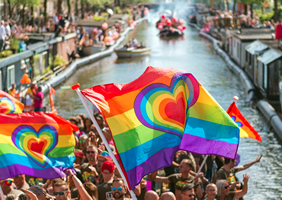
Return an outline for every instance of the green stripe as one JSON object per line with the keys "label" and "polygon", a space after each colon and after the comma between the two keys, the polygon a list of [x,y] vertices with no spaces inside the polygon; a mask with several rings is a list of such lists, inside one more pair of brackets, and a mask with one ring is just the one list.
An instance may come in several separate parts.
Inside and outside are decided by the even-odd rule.
{"label": "green stripe", "polygon": [[119,153],[122,153],[151,140],[163,134],[164,134],[164,132],[152,129],[142,125],[138,126],[125,132],[114,136],[113,138],[115,142],[115,144]]}
{"label": "green stripe", "polygon": [[202,103],[195,103],[188,111],[188,116],[199,119],[215,123],[227,126],[237,127],[237,125],[235,123],[229,116],[226,112],[225,110],[218,106],[214,106]]}
{"label": "green stripe", "polygon": [[[73,151],[74,151],[74,147],[72,146],[70,147],[56,147],[50,152],[49,152],[48,156],[54,158],[69,156],[74,156]],[[0,146],[1,144],[0,152],[0,156],[4,154],[7,154],[11,153],[17,155],[26,156],[26,154],[17,148],[13,145],[1,143]]]}

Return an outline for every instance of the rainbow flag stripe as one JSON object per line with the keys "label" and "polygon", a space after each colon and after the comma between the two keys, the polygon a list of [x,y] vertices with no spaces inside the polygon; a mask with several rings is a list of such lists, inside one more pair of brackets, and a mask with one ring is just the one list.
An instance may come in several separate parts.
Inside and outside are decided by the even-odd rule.
{"label": "rainbow flag stripe", "polygon": [[262,142],[261,136],[259,134],[251,125],[245,118],[241,113],[237,106],[236,105],[234,101],[229,107],[226,112],[228,113],[228,114],[232,119],[238,126],[240,129],[240,137],[246,137],[258,140],[258,141]]}
{"label": "rainbow flag stripe", "polygon": [[0,113],[8,114],[11,113],[22,113],[22,111],[24,108],[24,104],[22,103],[18,100],[9,94],[1,90],[0,91]]}
{"label": "rainbow flag stripe", "polygon": [[187,73],[174,69],[148,67],[144,73],[139,78],[128,84],[110,84],[98,86],[82,90],[82,94],[100,110],[109,126],[111,131],[121,165],[131,188],[133,188],[139,183],[143,176],[163,167],[170,166],[176,151],[181,149],[200,154],[213,154],[223,156],[229,158],[235,158],[239,142],[239,129],[228,115],[216,102],[212,97],[194,77],[192,74]]}
{"label": "rainbow flag stripe", "polygon": [[75,159],[74,151],[75,141],[73,133],[73,130],[78,130],[78,127],[57,115],[49,114],[41,112],[35,112],[31,113],[11,114],[0,114],[0,124],[1,128],[0,137],[0,179],[10,178],[20,174],[26,174],[32,176],[49,179],[61,177],[65,176],[64,171],[69,168],[73,168],[73,163]]}

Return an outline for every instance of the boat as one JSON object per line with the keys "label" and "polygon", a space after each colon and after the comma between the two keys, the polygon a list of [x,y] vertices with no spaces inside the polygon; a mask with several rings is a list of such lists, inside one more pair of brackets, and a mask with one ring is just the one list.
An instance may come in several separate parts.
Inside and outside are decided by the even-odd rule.
{"label": "boat", "polygon": [[91,55],[102,51],[106,49],[105,48],[104,46],[99,46],[89,45],[91,46],[87,46],[83,47],[81,51],[82,51],[82,55],[85,56],[89,56]]}
{"label": "boat", "polygon": [[128,58],[144,56],[149,55],[151,51],[151,48],[145,47],[147,48],[132,48],[134,47],[128,48],[127,48],[124,47],[120,48],[116,50],[115,51],[118,57],[121,58]]}
{"label": "boat", "polygon": [[181,31],[181,30],[170,27],[171,28],[167,28],[160,30],[159,36],[162,37],[174,37],[183,36],[183,31]]}

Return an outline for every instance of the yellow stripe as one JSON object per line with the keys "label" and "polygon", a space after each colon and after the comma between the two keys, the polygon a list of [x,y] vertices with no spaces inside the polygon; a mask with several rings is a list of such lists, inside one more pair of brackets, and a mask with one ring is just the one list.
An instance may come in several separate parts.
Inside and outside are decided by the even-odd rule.
{"label": "yellow stripe", "polygon": [[199,97],[197,101],[198,103],[202,103],[213,106],[219,106],[215,99],[205,90],[205,87],[204,89],[201,85],[200,88],[200,90]]}
{"label": "yellow stripe", "polygon": [[[58,139],[58,145],[57,143],[56,147],[65,147],[74,146],[75,144],[74,136],[73,134],[71,135],[67,135],[59,136]],[[0,145],[5,143],[7,144],[14,145],[13,141],[12,141],[10,136],[8,136],[0,135]]]}
{"label": "yellow stripe", "polygon": [[140,121],[138,119],[133,109],[130,110],[121,114],[110,117],[106,119],[109,125],[112,132],[113,137],[114,136],[129,130],[141,125],[142,125]]}
{"label": "yellow stripe", "polygon": [[241,127],[240,130],[240,137],[249,137],[249,136],[246,131],[244,131]]}

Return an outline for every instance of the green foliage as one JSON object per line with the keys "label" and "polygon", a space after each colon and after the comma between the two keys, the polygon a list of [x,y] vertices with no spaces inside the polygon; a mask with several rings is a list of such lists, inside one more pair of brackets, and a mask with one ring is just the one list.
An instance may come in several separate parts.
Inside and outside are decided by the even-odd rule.
{"label": "green foliage", "polygon": [[39,54],[35,54],[33,57],[34,62],[38,62],[40,58],[40,55]]}
{"label": "green foliage", "polygon": [[119,14],[123,13],[122,12],[121,8],[117,6],[115,7],[114,8],[114,13]]}
{"label": "green foliage", "polygon": [[128,8],[126,8],[125,12],[126,14],[130,14],[130,9]]}
{"label": "green foliage", "polygon": [[14,53],[10,50],[5,50],[0,53],[0,58],[4,58],[9,56],[13,54]]}
{"label": "green foliage", "polygon": [[96,16],[96,14],[93,18],[94,21],[104,21],[105,19],[105,17],[101,16]]}
{"label": "green foliage", "polygon": [[56,66],[54,67],[59,66],[65,66],[67,63],[61,56],[57,55],[56,54],[53,66]]}
{"label": "green foliage", "polygon": [[40,4],[41,2],[41,0],[10,0],[11,4],[18,5],[16,6],[26,5],[33,6],[37,8],[38,7],[42,4]]}
{"label": "green foliage", "polygon": [[47,68],[43,71],[42,75],[46,74],[46,73],[50,72],[51,68],[49,65],[48,67],[45,67]]}
{"label": "green foliage", "polygon": [[[260,15],[260,20],[261,22],[266,21],[271,21],[269,20],[274,19],[274,11],[270,12],[266,14],[262,14],[262,11],[258,10],[256,10],[255,12],[259,17]],[[280,6],[278,9],[278,18],[281,19],[282,17],[282,9]]]}
{"label": "green foliage", "polygon": [[11,49],[18,49],[19,48],[20,40],[16,38],[12,37],[10,40]]}
{"label": "green foliage", "polygon": [[266,14],[260,15],[260,20],[261,22],[265,21],[269,21],[269,20],[273,19],[274,15],[274,11],[271,12]]}

